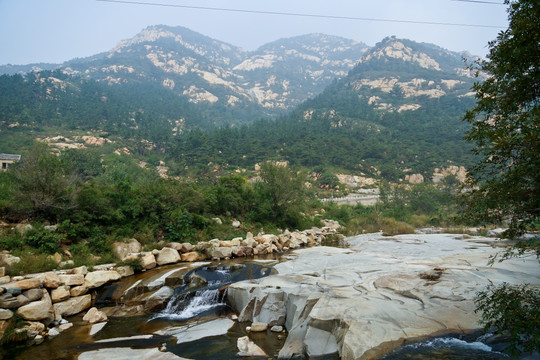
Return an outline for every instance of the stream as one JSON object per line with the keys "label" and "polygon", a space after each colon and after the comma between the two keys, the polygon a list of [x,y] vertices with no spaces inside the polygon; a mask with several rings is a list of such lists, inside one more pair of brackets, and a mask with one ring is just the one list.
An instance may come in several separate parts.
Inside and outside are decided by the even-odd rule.
{"label": "stream", "polygon": [[[13,360],[33,359],[58,360],[93,359],[94,355],[84,357],[85,353],[90,354],[98,350],[116,351],[102,358],[129,358],[121,352],[131,349],[159,348],[185,358],[205,360],[216,359],[238,359],[237,339],[247,335],[272,358],[277,358],[277,354],[284,343],[287,334],[278,334],[268,331],[261,333],[248,333],[245,329],[246,325],[229,319],[234,314],[225,300],[226,286],[237,281],[260,278],[272,274],[272,265],[280,261],[276,258],[267,260],[236,262],[228,261],[218,265],[208,264],[189,269],[172,267],[160,269],[161,278],[156,276],[160,281],[165,276],[164,284],[174,288],[174,294],[162,310],[149,315],[111,317],[104,327],[93,336],[88,335],[92,326],[82,320],[82,314],[69,318],[74,326],[53,339],[38,346],[14,346],[0,350],[0,359]],[[478,336],[461,339],[448,337],[431,339],[405,345],[382,358],[386,360],[412,359],[485,360],[509,358],[494,347],[479,342]],[[129,292],[134,284],[146,281],[153,272],[149,271],[118,283],[106,286],[97,294],[96,303],[99,307],[118,307],[119,293]],[[338,354],[318,358],[325,360],[339,360]]]}

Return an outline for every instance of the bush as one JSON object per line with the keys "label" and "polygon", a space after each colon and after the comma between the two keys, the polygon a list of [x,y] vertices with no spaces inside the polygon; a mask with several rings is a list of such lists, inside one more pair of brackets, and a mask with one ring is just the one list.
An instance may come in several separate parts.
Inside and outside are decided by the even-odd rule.
{"label": "bush", "polygon": [[51,258],[46,254],[35,254],[28,252],[20,252],[15,255],[20,256],[21,261],[13,266],[11,270],[11,275],[18,275],[38,273],[43,272],[50,271],[59,267],[55,260]]}
{"label": "bush", "polygon": [[50,231],[42,229],[33,229],[28,231],[24,237],[24,243],[33,248],[37,250],[46,254],[53,254],[58,251],[59,246],[64,235]]}

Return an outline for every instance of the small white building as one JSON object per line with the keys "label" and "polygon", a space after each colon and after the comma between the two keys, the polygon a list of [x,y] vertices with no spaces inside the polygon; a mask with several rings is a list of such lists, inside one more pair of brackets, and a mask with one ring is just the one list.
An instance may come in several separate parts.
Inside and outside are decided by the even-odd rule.
{"label": "small white building", "polygon": [[21,159],[21,155],[15,154],[8,154],[0,153],[0,157],[1,169],[2,171],[6,171],[8,168],[9,164],[15,163]]}

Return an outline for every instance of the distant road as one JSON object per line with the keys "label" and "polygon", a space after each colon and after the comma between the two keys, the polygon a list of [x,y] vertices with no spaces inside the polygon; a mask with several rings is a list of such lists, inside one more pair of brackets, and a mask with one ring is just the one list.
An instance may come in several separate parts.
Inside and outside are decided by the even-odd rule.
{"label": "distant road", "polygon": [[364,206],[370,206],[375,205],[378,200],[380,196],[375,194],[373,195],[355,194],[351,194],[344,197],[336,198],[331,198],[319,199],[320,201],[325,202],[334,202],[340,205],[355,205],[360,204]]}

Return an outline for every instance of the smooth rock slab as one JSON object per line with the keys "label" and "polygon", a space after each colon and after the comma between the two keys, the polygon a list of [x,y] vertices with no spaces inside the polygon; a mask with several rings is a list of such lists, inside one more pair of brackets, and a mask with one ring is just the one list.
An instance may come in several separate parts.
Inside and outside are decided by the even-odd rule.
{"label": "smooth rock slab", "polygon": [[[384,237],[380,234],[368,234],[346,239],[351,246],[347,249],[321,247],[298,250],[285,258],[291,259],[278,264],[273,268],[279,273],[265,278],[236,283],[229,286],[227,293],[229,303],[240,314],[239,321],[278,321],[284,315],[284,324],[288,331],[288,336],[278,358],[290,358],[296,356],[323,356],[338,351],[342,360],[378,357],[392,348],[388,344],[399,343],[406,339],[428,336],[448,332],[465,332],[482,328],[473,300],[477,292],[492,282],[518,284],[525,282],[540,286],[540,276],[537,259],[514,259],[488,266],[489,257],[501,250],[489,245],[495,240],[482,237],[465,237],[452,234],[419,234]],[[309,240],[309,236],[292,233],[291,238],[303,243]]]}
{"label": "smooth rock slab", "polygon": [[225,335],[230,328],[234,325],[234,321],[225,318],[218,319],[192,326],[193,325],[186,326],[174,327],[158,331],[156,334],[170,336],[176,336],[178,344],[198,340],[203,338],[221,335]]}
{"label": "smooth rock slab", "polygon": [[114,348],[107,348],[86,352],[79,355],[78,360],[135,360],[187,360],[169,352],[160,352],[157,348],[149,349]]}

